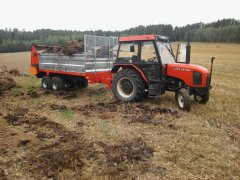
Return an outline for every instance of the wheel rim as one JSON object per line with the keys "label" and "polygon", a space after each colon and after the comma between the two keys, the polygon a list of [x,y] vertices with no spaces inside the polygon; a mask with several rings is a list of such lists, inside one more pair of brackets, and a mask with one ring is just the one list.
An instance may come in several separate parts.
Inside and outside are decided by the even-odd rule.
{"label": "wheel rim", "polygon": [[47,89],[48,86],[46,81],[43,81],[42,86],[44,89]]}
{"label": "wheel rim", "polygon": [[181,109],[182,108],[184,107],[184,100],[182,95],[180,93],[178,96],[178,103]]}
{"label": "wheel rim", "polygon": [[132,81],[128,78],[124,77],[125,78],[122,78],[118,81],[117,86],[117,90],[120,95],[125,98],[131,97],[134,91],[134,86]]}
{"label": "wheel rim", "polygon": [[202,101],[203,97],[201,96],[197,96],[196,94],[196,99],[198,102]]}
{"label": "wheel rim", "polygon": [[53,81],[55,82],[52,82],[52,88],[53,90],[57,90],[58,88],[57,82]]}

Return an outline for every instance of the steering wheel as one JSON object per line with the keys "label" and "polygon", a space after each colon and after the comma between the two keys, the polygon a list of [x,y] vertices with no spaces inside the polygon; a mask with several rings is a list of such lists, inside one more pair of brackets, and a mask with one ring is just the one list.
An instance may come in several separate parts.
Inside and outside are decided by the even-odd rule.
{"label": "steering wheel", "polygon": [[149,59],[148,58],[148,62],[154,62],[157,57],[155,57],[157,56],[153,57]]}

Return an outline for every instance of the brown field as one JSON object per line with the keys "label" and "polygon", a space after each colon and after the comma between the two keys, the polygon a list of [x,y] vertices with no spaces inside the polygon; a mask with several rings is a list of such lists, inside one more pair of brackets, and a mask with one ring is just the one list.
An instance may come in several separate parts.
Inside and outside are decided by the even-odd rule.
{"label": "brown field", "polygon": [[18,53],[0,53],[0,67],[5,66],[9,69],[16,68],[17,68],[22,72],[20,73],[28,74],[29,72],[30,60],[31,56],[30,52],[22,52]]}
{"label": "brown field", "polygon": [[[202,65],[209,68],[211,55],[216,57],[213,75],[213,87],[210,100],[207,105],[200,105],[193,102],[190,112],[184,112],[179,110],[174,100],[174,94],[170,93],[155,99],[146,99],[139,103],[123,104],[115,102],[111,91],[101,85],[91,85],[86,89],[74,89],[57,93],[40,90],[40,81],[34,77],[21,75],[14,78],[18,85],[0,96],[0,179],[40,179],[44,178],[71,179],[75,178],[82,179],[240,179],[240,97],[239,93],[240,85],[240,44],[234,44],[192,43],[192,63]],[[13,53],[9,54],[0,54],[0,66],[5,65],[9,68],[19,68],[22,73],[27,73],[30,59],[30,53]]]}

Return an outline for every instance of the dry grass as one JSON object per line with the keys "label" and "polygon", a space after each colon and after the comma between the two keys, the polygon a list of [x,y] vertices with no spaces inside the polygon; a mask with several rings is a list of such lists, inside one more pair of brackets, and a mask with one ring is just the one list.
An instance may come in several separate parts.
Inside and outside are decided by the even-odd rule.
{"label": "dry grass", "polygon": [[17,68],[22,72],[20,73],[29,74],[30,58],[30,52],[21,52],[17,53],[0,53],[0,67],[5,66],[9,69]]}
{"label": "dry grass", "polygon": [[[32,175],[22,169],[21,163],[28,154],[32,151],[37,153],[39,147],[44,147],[52,143],[61,134],[57,134],[55,139],[51,140],[39,141],[36,137],[37,131],[32,130],[26,133],[27,124],[19,126],[10,126],[3,117],[16,107],[23,107],[28,109],[28,115],[35,114],[47,117],[48,120],[62,125],[68,131],[72,133],[76,133],[80,132],[84,134],[84,144],[87,148],[91,143],[91,149],[94,149],[98,154],[97,158],[87,159],[83,158],[84,166],[80,174],[67,169],[59,173],[57,177],[62,178],[72,178],[78,176],[83,178],[104,179],[122,178],[155,179],[240,179],[240,98],[239,93],[240,85],[239,81],[240,77],[240,45],[232,44],[192,43],[192,63],[209,67],[211,55],[217,57],[214,64],[213,81],[210,102],[206,105],[200,105],[193,102],[192,107],[190,112],[185,112],[179,111],[181,117],[177,117],[170,114],[157,114],[154,118],[162,123],[156,125],[144,123],[129,123],[132,117],[140,113],[137,111],[132,111],[136,105],[131,105],[127,108],[124,105],[112,104],[114,110],[103,111],[94,105],[98,103],[109,103],[113,98],[112,93],[106,87],[99,85],[94,85],[85,90],[80,90],[66,93],[62,95],[58,94],[47,94],[38,88],[39,82],[33,77],[20,77],[16,78],[17,82],[22,86],[20,90],[25,94],[23,95],[17,95],[10,91],[7,96],[1,99],[0,134],[0,147],[9,151],[5,154],[0,154],[0,170],[2,168],[10,179],[19,178],[28,178]],[[140,138],[144,140],[149,147],[153,148],[154,152],[152,157],[146,160],[148,167],[141,167],[142,162],[121,164],[124,172],[120,171],[118,175],[114,175],[101,171],[107,162],[103,149],[97,144],[100,142],[108,145],[105,147],[112,147],[121,142],[130,141],[135,138]],[[168,93],[160,98],[152,99],[147,99],[140,103],[153,108],[157,107],[164,108],[177,109],[177,105],[174,101],[174,94]],[[11,131],[18,132],[16,138],[8,138],[4,141],[5,127]],[[30,143],[24,148],[17,149],[19,140],[30,139]],[[30,88],[40,94],[40,98],[30,98],[27,94]],[[79,111],[73,108],[91,104],[93,105],[92,110]],[[76,98],[67,99],[63,97],[73,93],[76,94]],[[3,65],[8,59],[2,60],[3,54],[0,54],[0,61]],[[115,173],[116,169],[112,169],[119,166],[113,164],[110,171]],[[44,174],[33,174],[33,177],[40,177]],[[51,108],[53,104],[57,104],[60,108]],[[28,65],[22,64],[23,69],[27,69]],[[128,109],[130,113],[124,113],[123,109]],[[44,126],[37,130],[44,131]],[[13,62],[12,67],[18,67]],[[80,144],[80,139],[74,140]],[[161,167],[158,172],[155,167]],[[24,56],[21,60],[29,58]],[[155,168],[154,171],[148,168]],[[31,88],[29,84],[34,84]],[[66,145],[71,147],[71,143]],[[19,57],[14,53],[15,57]]]}

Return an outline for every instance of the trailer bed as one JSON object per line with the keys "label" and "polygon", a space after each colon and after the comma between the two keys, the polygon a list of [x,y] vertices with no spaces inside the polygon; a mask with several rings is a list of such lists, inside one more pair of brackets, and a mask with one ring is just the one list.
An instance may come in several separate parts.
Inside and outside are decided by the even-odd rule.
{"label": "trailer bed", "polygon": [[34,73],[32,69],[32,74],[36,75],[40,73],[46,73],[46,75],[52,74],[77,76],[82,76],[88,79],[89,83],[104,83],[109,85],[112,77],[110,72],[113,65],[116,59],[118,43],[118,38],[114,37],[104,37],[100,36],[84,35],[84,53],[80,54],[74,54],[70,56],[64,54],[54,53],[48,53],[44,52],[38,53],[35,47],[32,47],[31,67],[34,71]]}

